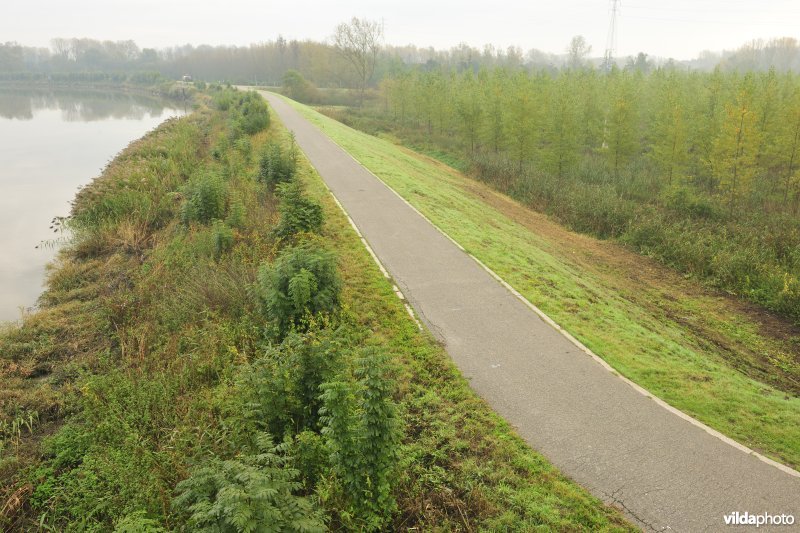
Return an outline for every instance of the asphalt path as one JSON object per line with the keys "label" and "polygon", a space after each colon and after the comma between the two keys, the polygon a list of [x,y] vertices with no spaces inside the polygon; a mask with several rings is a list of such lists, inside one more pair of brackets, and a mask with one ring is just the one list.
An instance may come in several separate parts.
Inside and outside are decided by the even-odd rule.
{"label": "asphalt path", "polygon": [[[771,463],[664,405],[617,375],[556,328],[378,179],[276,94],[262,93],[353,221],[425,325],[441,342],[474,389],[532,446],[566,474],[606,502],[619,506],[633,522],[645,530],[698,531],[727,530],[723,516],[733,512],[792,514],[800,524],[800,478],[795,471]],[[781,532],[795,527],[774,528]]]}

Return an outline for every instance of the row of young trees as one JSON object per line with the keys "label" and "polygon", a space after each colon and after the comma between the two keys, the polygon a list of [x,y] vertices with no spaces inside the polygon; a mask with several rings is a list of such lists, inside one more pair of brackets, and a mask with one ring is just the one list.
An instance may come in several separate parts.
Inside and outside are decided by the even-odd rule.
{"label": "row of young trees", "polygon": [[614,180],[633,164],[658,177],[666,185],[688,182],[710,193],[718,194],[731,209],[747,200],[758,200],[773,209],[780,206],[797,210],[800,193],[800,78],[791,74],[778,74],[773,70],[763,74],[690,73],[674,70],[658,70],[647,76],[637,71],[614,70],[609,76],[592,70],[568,70],[554,74],[546,72],[532,74],[499,70],[458,73],[451,71],[409,71],[383,82],[385,111],[401,125],[422,128],[429,134],[455,139],[471,157],[484,153],[502,155],[519,168],[529,165],[560,178],[578,169],[586,158],[603,163]]}
{"label": "row of young trees", "polygon": [[370,130],[389,130],[410,145],[443,152],[465,164],[475,176],[576,230],[623,241],[638,250],[727,291],[745,297],[800,322],[800,76],[771,70],[764,73],[690,72],[664,68],[646,72],[636,69],[614,69],[606,74],[586,67],[559,71],[528,72],[504,69],[457,72],[453,70],[410,70],[383,81],[381,105],[345,115],[354,125]]}

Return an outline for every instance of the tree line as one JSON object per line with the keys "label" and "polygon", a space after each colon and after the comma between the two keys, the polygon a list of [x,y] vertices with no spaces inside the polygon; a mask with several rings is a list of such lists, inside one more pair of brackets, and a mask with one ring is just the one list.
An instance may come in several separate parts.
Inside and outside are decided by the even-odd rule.
{"label": "tree line", "polygon": [[756,202],[771,210],[786,208],[797,213],[800,191],[797,173],[800,163],[800,80],[793,74],[778,74],[774,69],[764,74],[727,74],[718,69],[709,75],[661,69],[648,76],[633,70],[615,70],[608,76],[592,70],[569,70],[553,74],[545,72],[530,74],[499,69],[460,73],[449,71],[409,71],[382,82],[388,112],[402,125],[422,128],[429,133],[458,139],[468,154],[503,154],[521,170],[528,163],[559,178],[577,170],[586,155],[603,164],[614,180],[637,162],[668,186],[686,182],[717,196],[733,210],[741,203]]}
{"label": "tree line", "polygon": [[[188,75],[207,81],[280,85],[287,71],[298,71],[310,82],[321,87],[358,87],[360,79],[347,56],[341,49],[342,28],[375,32],[378,23],[361,19],[353,19],[334,28],[331,42],[288,39],[281,36],[246,46],[183,45],[163,48],[141,47],[131,40],[106,41],[84,38],[54,38],[48,47],[33,47],[14,42],[0,43],[0,75],[31,73],[47,74],[71,72],[133,72],[152,71],[173,79]],[[408,68],[472,70],[503,68],[533,71],[543,69],[552,71],[579,66],[601,67],[602,58],[590,58],[591,49],[579,35],[566,45],[563,53],[550,53],[535,49],[524,50],[518,47],[497,48],[489,44],[482,47],[470,46],[464,43],[442,50],[414,45],[394,46],[380,42],[375,54],[375,63],[368,81],[373,85],[385,78]],[[725,71],[740,70],[766,71],[772,66],[779,71],[800,70],[800,46],[795,38],[783,38],[766,41],[754,40],[733,51],[703,52],[693,61],[680,61],[651,57],[644,53],[617,60],[618,66],[648,71],[662,66],[707,71],[719,66]]]}

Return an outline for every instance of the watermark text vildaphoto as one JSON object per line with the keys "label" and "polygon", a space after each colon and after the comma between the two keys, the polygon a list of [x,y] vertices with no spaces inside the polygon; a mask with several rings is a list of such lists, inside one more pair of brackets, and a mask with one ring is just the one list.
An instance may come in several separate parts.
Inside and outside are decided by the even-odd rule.
{"label": "watermark text vildaphoto", "polygon": [[777,514],[773,515],[768,513],[752,514],[748,512],[741,513],[737,511],[723,516],[726,525],[747,525],[759,527],[769,525],[792,525],[796,522],[794,515],[788,514]]}

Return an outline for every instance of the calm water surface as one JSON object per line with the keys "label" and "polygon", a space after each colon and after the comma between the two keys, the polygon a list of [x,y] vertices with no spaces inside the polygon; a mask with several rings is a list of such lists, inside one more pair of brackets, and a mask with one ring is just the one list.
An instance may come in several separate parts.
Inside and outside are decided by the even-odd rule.
{"label": "calm water surface", "polygon": [[49,228],[53,217],[69,215],[69,204],[79,187],[91,181],[113,157],[131,141],[141,136],[169,117],[184,114],[174,104],[148,98],[115,93],[8,90],[0,89],[0,322],[19,319],[23,309],[33,308],[43,287],[45,266],[56,254],[54,246],[40,246],[60,237]]}

